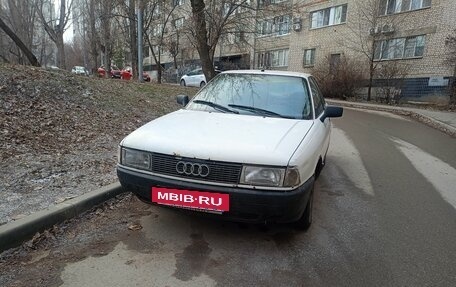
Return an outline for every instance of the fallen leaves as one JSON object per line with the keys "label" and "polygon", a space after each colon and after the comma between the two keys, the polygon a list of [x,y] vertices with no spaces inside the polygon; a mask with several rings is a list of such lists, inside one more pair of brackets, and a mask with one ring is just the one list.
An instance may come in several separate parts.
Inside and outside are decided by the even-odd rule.
{"label": "fallen leaves", "polygon": [[180,108],[175,101],[175,95],[184,93],[191,95],[197,90],[168,85],[143,84],[132,82],[76,76],[66,71],[52,72],[43,69],[0,64],[0,139],[0,169],[5,172],[0,175],[0,193],[2,197],[0,204],[0,225],[11,218],[11,214],[28,213],[62,202],[73,196],[88,192],[99,186],[109,184],[116,180],[115,170],[117,146],[121,139],[135,129],[156,117]]}
{"label": "fallen leaves", "polygon": [[130,224],[128,227],[129,230],[133,231],[137,231],[142,229],[143,227],[138,223],[132,223],[134,224]]}

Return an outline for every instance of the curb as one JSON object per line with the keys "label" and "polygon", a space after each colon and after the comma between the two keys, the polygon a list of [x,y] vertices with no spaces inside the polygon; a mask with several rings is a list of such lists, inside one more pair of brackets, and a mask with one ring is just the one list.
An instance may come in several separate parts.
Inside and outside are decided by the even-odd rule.
{"label": "curb", "polygon": [[71,218],[107,200],[116,196],[124,191],[119,183],[114,183],[85,194],[48,208],[34,213],[24,218],[0,226],[0,252],[13,247],[19,246],[24,241],[32,237],[37,233],[51,227],[56,224]]}
{"label": "curb", "polygon": [[410,117],[428,126],[436,129],[452,137],[456,137],[456,128],[440,121],[423,114],[403,108],[395,107],[382,106],[366,104],[351,102],[345,102],[337,101],[326,99],[326,103],[327,102],[333,105],[337,105],[354,108],[365,109],[380,111],[390,112],[392,113]]}

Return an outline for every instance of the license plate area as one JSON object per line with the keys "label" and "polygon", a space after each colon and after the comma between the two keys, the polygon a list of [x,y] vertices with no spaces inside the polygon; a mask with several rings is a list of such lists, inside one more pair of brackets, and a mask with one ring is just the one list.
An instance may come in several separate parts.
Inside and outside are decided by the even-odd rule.
{"label": "license plate area", "polygon": [[197,211],[221,214],[221,213],[229,211],[230,204],[229,199],[229,194],[188,190],[176,189],[157,187],[152,187],[151,194],[152,192],[152,202],[162,205],[166,205],[180,208],[193,210]]}

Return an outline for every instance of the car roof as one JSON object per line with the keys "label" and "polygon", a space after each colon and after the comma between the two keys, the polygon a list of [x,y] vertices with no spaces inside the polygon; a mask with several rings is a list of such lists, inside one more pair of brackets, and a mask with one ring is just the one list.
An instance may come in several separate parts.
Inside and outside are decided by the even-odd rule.
{"label": "car roof", "polygon": [[306,79],[312,75],[305,73],[287,71],[269,70],[230,70],[228,71],[221,72],[224,74],[261,74],[270,75],[285,76],[289,76],[306,78]]}

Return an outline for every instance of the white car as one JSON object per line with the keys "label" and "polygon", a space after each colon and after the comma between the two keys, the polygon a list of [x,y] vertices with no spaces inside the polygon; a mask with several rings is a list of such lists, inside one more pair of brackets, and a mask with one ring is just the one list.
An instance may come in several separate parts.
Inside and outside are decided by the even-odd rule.
{"label": "white car", "polygon": [[217,217],[231,220],[256,223],[277,222],[294,222],[303,229],[308,229],[312,220],[312,205],[314,181],[324,165],[330,138],[330,118],[342,116],[343,108],[327,106],[315,80],[311,75],[291,72],[246,70],[222,72],[202,88],[190,102],[187,96],[180,95],[176,98],[183,108],[152,121],[130,134],[120,143],[117,170],[118,177],[123,187],[135,193],[139,198],[148,203],[188,210],[199,213],[210,213]]}
{"label": "white car", "polygon": [[[181,77],[180,81],[180,85],[183,86],[203,87],[207,82],[204,74],[201,68],[193,70]],[[220,71],[216,70],[216,74],[220,73]]]}
{"label": "white car", "polygon": [[79,66],[75,66],[73,67],[71,72],[74,74],[80,75],[89,76],[89,72],[88,71],[85,67]]}

